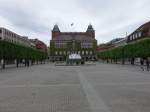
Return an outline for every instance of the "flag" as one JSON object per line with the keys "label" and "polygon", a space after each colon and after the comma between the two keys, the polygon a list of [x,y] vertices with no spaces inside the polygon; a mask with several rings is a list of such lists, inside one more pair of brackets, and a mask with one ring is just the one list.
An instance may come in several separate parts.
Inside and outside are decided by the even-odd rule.
{"label": "flag", "polygon": [[73,23],[70,25],[73,26],[75,24]]}

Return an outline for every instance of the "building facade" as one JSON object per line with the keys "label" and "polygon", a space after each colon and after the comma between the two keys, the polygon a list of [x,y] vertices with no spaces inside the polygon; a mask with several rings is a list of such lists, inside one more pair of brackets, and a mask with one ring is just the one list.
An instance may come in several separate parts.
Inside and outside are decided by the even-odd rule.
{"label": "building facade", "polygon": [[126,37],[122,39],[113,43],[115,47],[118,47],[127,45],[127,38]]}
{"label": "building facade", "polygon": [[106,44],[110,44],[115,47],[125,46],[127,43],[127,38],[126,37],[124,38],[118,38],[114,39],[111,41]]}
{"label": "building facade", "polygon": [[102,44],[98,45],[97,50],[97,52],[101,52],[114,48],[115,46],[111,44],[105,43],[107,44]]}
{"label": "building facade", "polygon": [[127,43],[133,42],[137,40],[139,40],[145,38],[150,38],[150,21],[146,23],[141,26],[127,37]]}
{"label": "building facade", "polygon": [[98,53],[99,52],[102,52],[107,50],[111,50],[110,49],[122,46],[125,46],[127,43],[127,38],[116,38],[104,44],[100,44],[97,48]]}
{"label": "building facade", "polygon": [[110,41],[105,44],[112,44],[112,45],[117,42],[125,38],[115,38]]}
{"label": "building facade", "polygon": [[41,50],[45,52],[47,52],[47,45],[45,43],[38,39],[30,39],[30,43],[31,42],[35,44],[35,48]]}
{"label": "building facade", "polygon": [[50,41],[50,59],[54,61],[62,61],[66,60],[69,55],[73,53],[80,54],[83,60],[87,61],[90,60],[96,60],[97,56],[96,57],[97,40],[95,38],[95,31],[92,26],[93,25],[89,25],[86,32],[61,32],[59,29],[58,25],[55,25],[52,31],[52,39]]}
{"label": "building facade", "polygon": [[0,40],[6,41],[16,44],[18,44],[29,47],[33,47],[34,46],[33,43],[30,42],[28,38],[29,37],[23,36],[21,36],[5,28],[0,27]]}

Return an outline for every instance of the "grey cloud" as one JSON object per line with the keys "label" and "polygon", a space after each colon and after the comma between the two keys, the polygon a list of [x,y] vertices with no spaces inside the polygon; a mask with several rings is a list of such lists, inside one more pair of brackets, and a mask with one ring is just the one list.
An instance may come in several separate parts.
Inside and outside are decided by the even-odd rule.
{"label": "grey cloud", "polygon": [[29,13],[24,10],[17,9],[13,8],[8,8],[6,9],[1,9],[1,10],[0,12],[4,15],[2,16],[8,19],[8,20],[13,22],[14,25],[20,28],[21,28],[32,31],[36,32],[40,32],[38,33],[45,31],[43,30],[47,30],[47,27],[42,25],[43,24],[39,22],[38,19],[39,18],[37,18],[33,15]]}
{"label": "grey cloud", "polygon": [[[15,28],[22,29],[22,31],[29,35],[37,34],[37,36],[48,44],[48,42],[50,39],[50,30],[52,29],[53,25],[57,23],[60,27],[61,31],[85,31],[88,24],[92,23],[96,31],[96,37],[99,41],[99,43],[105,42],[110,40],[110,39],[122,36],[124,36],[125,32],[129,32],[129,33],[135,29],[140,25],[145,22],[150,20],[150,14],[149,16],[150,6],[149,8],[150,1],[148,0],[123,0],[125,1],[117,0],[81,0],[54,0],[56,1],[50,0],[1,0],[0,3],[0,16],[9,20]],[[74,27],[69,27],[72,22],[74,23]]]}

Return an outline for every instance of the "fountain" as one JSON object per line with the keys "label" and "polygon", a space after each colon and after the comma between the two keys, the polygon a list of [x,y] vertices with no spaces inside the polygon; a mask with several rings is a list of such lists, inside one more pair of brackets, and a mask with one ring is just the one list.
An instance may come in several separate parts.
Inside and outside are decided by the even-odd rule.
{"label": "fountain", "polygon": [[67,61],[67,65],[75,65],[84,64],[84,62],[79,54],[73,53],[69,55]]}

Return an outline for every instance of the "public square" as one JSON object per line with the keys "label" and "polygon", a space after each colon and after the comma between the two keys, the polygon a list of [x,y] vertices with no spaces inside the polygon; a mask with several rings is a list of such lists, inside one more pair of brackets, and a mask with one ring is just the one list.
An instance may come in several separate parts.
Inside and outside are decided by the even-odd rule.
{"label": "public square", "polygon": [[6,70],[0,70],[0,112],[150,112],[150,73],[145,71],[141,71],[140,67],[136,66],[126,65],[120,65],[110,64],[96,63],[96,65],[72,66],[56,66],[51,63],[50,64],[40,65],[36,65],[28,68],[22,67],[18,69],[16,68],[6,68]]}

